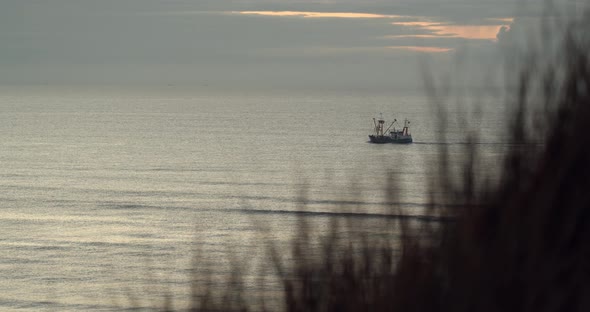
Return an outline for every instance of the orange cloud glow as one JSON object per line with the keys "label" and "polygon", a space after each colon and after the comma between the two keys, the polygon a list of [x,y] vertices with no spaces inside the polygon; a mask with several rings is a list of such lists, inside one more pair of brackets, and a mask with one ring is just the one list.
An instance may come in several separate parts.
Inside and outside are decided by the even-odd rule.
{"label": "orange cloud glow", "polygon": [[410,22],[394,22],[391,24],[395,25],[413,27],[419,27],[423,28],[435,26],[440,25],[440,23],[434,22],[428,22],[416,21],[412,21]]}
{"label": "orange cloud glow", "polygon": [[[402,26],[415,27],[431,31],[434,35],[403,35],[406,37],[410,37],[439,36],[454,37],[458,38],[473,39],[496,40],[496,37],[501,27],[509,27],[509,24],[485,25],[451,25],[433,22],[394,22],[391,24]],[[513,20],[508,18],[506,19],[496,19],[499,21],[504,21],[507,22]]]}
{"label": "orange cloud glow", "polygon": [[[396,15],[388,15],[372,13],[342,12],[322,12],[300,11],[236,11],[227,13],[246,15],[270,16],[279,17],[322,18],[372,19],[384,19],[392,25],[405,27],[405,33],[382,37],[391,39],[402,38],[461,38],[475,40],[482,40],[497,41],[497,35],[502,27],[510,28],[513,18],[499,18],[487,19],[480,25],[461,25],[440,21],[432,20],[425,17]],[[432,46],[392,46],[387,48],[391,49],[430,53],[442,53],[454,50],[453,48]]]}
{"label": "orange cloud glow", "polygon": [[451,51],[453,49],[449,48],[436,47],[428,46],[393,46],[388,48],[391,48],[389,49],[402,50],[430,53],[442,53]]}
{"label": "orange cloud glow", "polygon": [[492,21],[497,21],[506,23],[510,23],[509,24],[514,22],[514,18],[490,18],[492,19],[488,19]]}
{"label": "orange cloud glow", "polygon": [[[406,37],[429,38],[426,36],[441,37],[452,37],[470,39],[496,40],[496,36],[502,26],[508,27],[513,22],[514,18],[494,18],[487,21],[496,22],[492,25],[459,25],[430,21],[403,21],[393,22],[390,24],[428,30],[433,34],[402,35]],[[233,13],[247,15],[258,15],[267,16],[290,17],[317,18],[361,18],[365,19],[369,18],[392,19],[409,18],[408,16],[396,15],[388,15],[369,13],[345,12],[322,12],[300,11],[238,11]]]}
{"label": "orange cloud glow", "polygon": [[367,13],[343,12],[317,12],[295,11],[241,11],[236,13],[250,15],[278,16],[296,16],[308,18],[397,18],[402,16],[390,15],[386,15]]}
{"label": "orange cloud glow", "polygon": [[386,36],[382,37],[388,39],[390,38],[394,38],[392,39],[399,38],[437,38],[454,37],[454,36],[449,35],[445,35],[425,34],[420,34],[418,35],[394,35]]}

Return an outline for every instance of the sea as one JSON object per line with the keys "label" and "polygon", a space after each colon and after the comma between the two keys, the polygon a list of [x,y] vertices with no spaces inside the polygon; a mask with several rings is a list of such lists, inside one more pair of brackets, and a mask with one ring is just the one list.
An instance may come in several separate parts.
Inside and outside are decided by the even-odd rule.
{"label": "sea", "polygon": [[[265,251],[270,243],[286,250],[293,237],[299,235],[298,220],[305,218],[317,223],[319,232],[331,218],[361,218],[388,214],[393,204],[409,215],[423,216],[436,173],[439,154],[443,148],[460,160],[466,149],[469,135],[474,135],[492,171],[497,170],[506,138],[507,117],[501,97],[477,96],[443,101],[424,94],[297,93],[251,94],[150,93],[120,94],[109,92],[18,92],[0,94],[0,311],[107,311],[164,306],[167,302],[179,308],[190,305],[191,284],[204,273],[220,280],[230,275],[236,260],[249,261],[248,267],[272,266]],[[380,115],[399,129],[407,118],[415,143],[404,145],[368,143],[368,136],[373,130],[373,120]],[[280,293],[280,284],[268,284]],[[245,275],[257,276],[254,269]]]}

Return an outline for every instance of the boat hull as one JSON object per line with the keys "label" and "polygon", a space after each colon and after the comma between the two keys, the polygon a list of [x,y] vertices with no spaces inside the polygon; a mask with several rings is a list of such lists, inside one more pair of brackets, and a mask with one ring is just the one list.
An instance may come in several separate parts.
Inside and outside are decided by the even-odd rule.
{"label": "boat hull", "polygon": [[369,135],[369,138],[371,143],[380,144],[392,143],[399,144],[408,144],[413,142],[412,137],[410,136],[387,136],[373,135]]}

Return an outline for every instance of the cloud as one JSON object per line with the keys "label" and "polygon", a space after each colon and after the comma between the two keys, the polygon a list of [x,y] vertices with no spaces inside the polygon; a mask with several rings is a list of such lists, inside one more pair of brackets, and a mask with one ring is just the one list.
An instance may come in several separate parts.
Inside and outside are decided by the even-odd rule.
{"label": "cloud", "polygon": [[437,47],[429,46],[392,46],[387,48],[394,49],[405,50],[417,52],[430,53],[442,53],[452,51],[452,49],[450,48]]}
{"label": "cloud", "polygon": [[496,39],[499,41],[501,41],[507,34],[510,30],[510,27],[508,26],[501,26],[496,35]]}
{"label": "cloud", "polygon": [[[514,18],[504,18],[500,19],[492,19],[498,23],[492,24],[469,25],[451,24],[445,22],[423,21],[413,21],[393,22],[392,25],[404,26],[410,28],[426,30],[429,34],[416,34],[415,38],[442,37],[452,37],[470,39],[477,39],[496,40],[497,38],[498,31],[503,28],[508,29]],[[402,37],[410,37],[413,35],[399,35]]]}
{"label": "cloud", "polygon": [[[409,38],[420,39],[460,38],[464,39],[471,40],[475,43],[480,40],[488,40],[493,41],[497,40],[498,31],[503,27],[508,29],[513,17],[491,18],[482,20],[480,24],[459,24],[424,16],[414,16],[392,15],[368,13],[350,12],[323,12],[301,11],[240,11],[233,14],[261,16],[285,18],[297,17],[298,18],[319,18],[366,19],[376,19],[387,20],[391,26],[390,29],[399,33],[395,35],[386,35],[381,38],[394,40],[393,44],[397,46],[396,39],[405,39]],[[423,47],[418,49],[416,45],[399,44],[400,49],[411,50],[419,52],[430,52],[434,53],[447,52],[457,48],[448,45],[442,46],[433,45],[428,48]],[[380,46],[378,42],[374,41],[375,46]],[[370,33],[366,36],[374,37]],[[384,30],[386,25],[382,25]],[[447,41],[452,44],[453,41]],[[430,44],[437,44],[433,42]]]}
{"label": "cloud", "polygon": [[237,12],[231,12],[234,13],[248,15],[274,16],[289,17],[319,18],[364,18],[362,19],[371,18],[397,18],[402,17],[397,15],[386,15],[370,13],[348,12],[314,12],[292,11],[241,11]]}

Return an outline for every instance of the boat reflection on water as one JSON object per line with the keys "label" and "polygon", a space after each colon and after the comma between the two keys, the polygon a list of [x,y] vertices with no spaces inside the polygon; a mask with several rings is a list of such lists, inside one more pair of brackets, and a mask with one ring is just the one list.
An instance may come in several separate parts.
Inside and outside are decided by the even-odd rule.
{"label": "boat reflection on water", "polygon": [[[392,128],[397,121],[396,119],[384,130],[385,121],[382,116],[378,120],[373,117],[374,125],[374,134],[369,135],[370,142],[379,144],[390,143],[400,143],[405,144],[413,142],[412,137],[409,131],[409,127],[410,121],[406,119],[404,121],[404,127],[400,130],[396,130],[394,126],[393,130]],[[388,130],[392,129],[392,131]]]}

